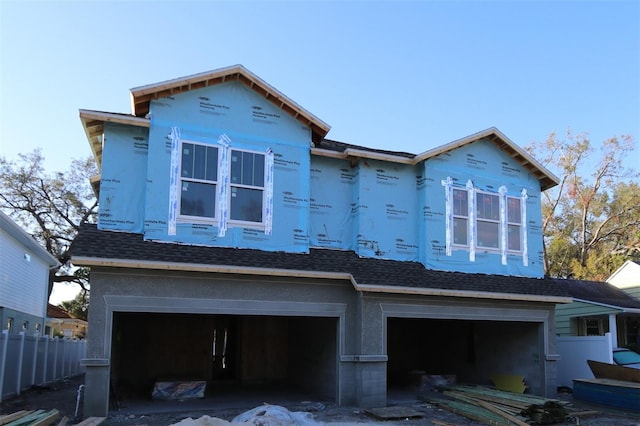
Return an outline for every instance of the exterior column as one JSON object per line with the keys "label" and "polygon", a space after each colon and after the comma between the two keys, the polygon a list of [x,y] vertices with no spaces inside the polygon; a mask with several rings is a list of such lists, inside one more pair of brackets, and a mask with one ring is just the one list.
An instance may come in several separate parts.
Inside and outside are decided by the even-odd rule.
{"label": "exterior column", "polygon": [[613,349],[614,348],[619,347],[618,340],[617,326],[616,319],[617,315],[614,313],[610,314],[609,315],[609,330],[611,337],[611,341]]}

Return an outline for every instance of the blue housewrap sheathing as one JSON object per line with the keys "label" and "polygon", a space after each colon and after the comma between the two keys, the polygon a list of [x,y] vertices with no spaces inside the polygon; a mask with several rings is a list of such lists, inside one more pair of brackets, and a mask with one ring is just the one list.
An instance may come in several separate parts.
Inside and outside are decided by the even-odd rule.
{"label": "blue housewrap sheathing", "polygon": [[145,184],[147,171],[148,149],[148,130],[144,128],[108,123],[104,123],[103,161],[101,173],[99,221],[101,229],[115,230],[142,234],[145,208],[144,204]]}
{"label": "blue housewrap sheathing", "polygon": [[[342,159],[311,155],[311,130],[241,83],[229,82],[151,101],[151,128],[105,123],[100,205],[99,228],[145,234],[144,239],[188,244],[305,253],[312,247],[355,251],[359,256],[422,262],[428,269],[535,277],[543,277],[540,182],[490,140],[480,140],[440,154],[414,165],[362,158]],[[225,220],[224,200],[234,195],[221,190],[216,220],[190,220],[178,215],[176,203],[180,190],[180,141],[219,147],[218,170],[227,170],[235,158],[228,155],[234,149],[262,153],[267,159],[265,168],[264,225],[249,226]],[[487,194],[500,201],[500,218],[492,226],[511,229],[506,208],[507,202],[514,201],[520,205],[520,249],[507,250],[507,231],[500,231],[501,247],[485,248],[475,220],[481,207],[476,201]],[[454,226],[461,218],[454,215],[452,195],[468,194],[465,214],[469,225],[466,244],[462,244]],[[220,182],[229,177],[220,171]]]}
{"label": "blue housewrap sheathing", "polygon": [[[540,194],[540,184],[538,180],[493,143],[487,140],[480,140],[432,158],[424,162],[424,175],[419,186],[424,194],[424,203],[422,207],[424,224],[421,236],[421,261],[428,268],[452,271],[537,277],[543,277],[543,257]],[[447,215],[452,215],[445,200],[447,188],[463,189],[478,193],[498,194],[503,192],[508,196],[520,199],[524,208],[522,214],[522,250],[518,252],[485,249],[478,247],[473,250],[447,243]],[[476,203],[469,202],[470,214],[477,215]]]}
{"label": "blue housewrap sheathing", "polygon": [[[231,82],[153,101],[151,105],[151,126],[149,134],[149,167],[147,177],[144,232],[146,239],[191,244],[199,244],[241,248],[259,248],[272,251],[308,252],[309,161],[310,129],[302,127],[298,122],[240,83]],[[170,200],[170,191],[172,144],[175,133],[176,128],[182,140],[220,146],[220,141],[223,136],[230,147],[264,153],[272,152],[273,158],[273,186],[272,215],[275,219],[270,235],[262,229],[230,227],[221,235],[219,227],[211,223],[191,223],[177,220],[174,233],[169,232],[171,211]]]}

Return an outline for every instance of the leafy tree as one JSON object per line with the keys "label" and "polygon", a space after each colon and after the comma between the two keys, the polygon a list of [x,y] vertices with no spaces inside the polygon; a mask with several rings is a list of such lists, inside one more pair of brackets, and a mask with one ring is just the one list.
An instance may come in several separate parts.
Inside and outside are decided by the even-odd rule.
{"label": "leafy tree", "polygon": [[85,291],[80,291],[73,300],[66,301],[60,302],[60,306],[65,310],[72,316],[78,319],[87,320],[89,304],[89,293]]}
{"label": "leafy tree", "polygon": [[564,138],[560,138],[553,132],[544,143],[532,143],[527,149],[547,168],[560,178],[559,185],[543,193],[543,228],[546,275],[583,279],[604,280],[627,259],[640,259],[640,187],[638,183],[638,172],[624,166],[624,161],[632,152],[635,146],[630,136],[613,137],[606,140],[596,150],[585,133],[574,135],[568,130]]}
{"label": "leafy tree", "polygon": [[19,161],[10,161],[0,156],[0,208],[31,234],[61,263],[61,267],[50,273],[49,294],[55,282],[71,282],[79,284],[85,293],[88,289],[88,270],[75,267],[70,262],[74,239],[81,223],[85,221],[95,222],[97,210],[97,201],[90,185],[89,178],[97,174],[97,169],[91,157],[81,160],[73,160],[68,170],[64,172],[46,173],[43,165],[44,159],[39,148],[28,154],[19,154]]}

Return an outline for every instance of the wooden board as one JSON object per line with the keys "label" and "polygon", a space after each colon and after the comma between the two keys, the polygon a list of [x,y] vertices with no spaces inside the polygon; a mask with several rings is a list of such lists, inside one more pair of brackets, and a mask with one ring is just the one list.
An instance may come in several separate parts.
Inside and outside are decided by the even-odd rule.
{"label": "wooden board", "polygon": [[386,420],[402,419],[411,418],[419,418],[423,417],[423,413],[421,413],[411,408],[398,406],[394,406],[390,407],[374,408],[365,410],[365,412],[379,419]]}
{"label": "wooden board", "polygon": [[591,360],[586,360],[592,372],[596,378],[612,379],[640,383],[640,369],[633,368]]}

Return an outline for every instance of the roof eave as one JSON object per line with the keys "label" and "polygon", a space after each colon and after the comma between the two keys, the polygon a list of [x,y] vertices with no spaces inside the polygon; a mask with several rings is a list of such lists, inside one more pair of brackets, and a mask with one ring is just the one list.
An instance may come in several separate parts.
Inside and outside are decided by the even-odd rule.
{"label": "roof eave", "polygon": [[133,260],[125,259],[73,256],[72,261],[75,266],[104,267],[163,270],[193,272],[218,273],[306,278],[349,280],[357,291],[396,294],[408,294],[428,296],[436,296],[466,298],[476,298],[502,300],[536,302],[560,304],[570,303],[574,300],[570,297],[507,293],[487,292],[394,286],[363,284],[358,284],[351,274],[346,272],[333,272],[283,269],[232,266],[228,265],[209,265],[188,263]]}

